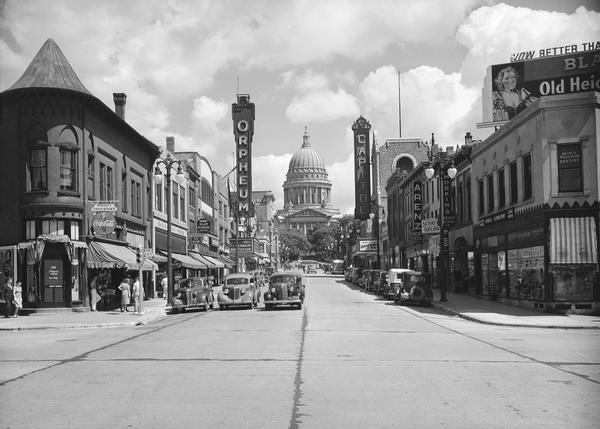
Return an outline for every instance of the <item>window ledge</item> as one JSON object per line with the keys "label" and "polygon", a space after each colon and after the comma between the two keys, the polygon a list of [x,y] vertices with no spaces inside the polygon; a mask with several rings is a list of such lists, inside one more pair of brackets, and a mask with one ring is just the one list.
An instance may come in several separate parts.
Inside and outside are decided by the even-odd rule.
{"label": "window ledge", "polygon": [[61,190],[57,192],[58,197],[59,196],[68,196],[75,197],[79,198],[81,196],[79,192],[75,191]]}
{"label": "window ledge", "polygon": [[45,190],[31,190],[33,191],[28,191],[27,190],[26,195],[37,196],[47,196],[49,195],[49,191]]}

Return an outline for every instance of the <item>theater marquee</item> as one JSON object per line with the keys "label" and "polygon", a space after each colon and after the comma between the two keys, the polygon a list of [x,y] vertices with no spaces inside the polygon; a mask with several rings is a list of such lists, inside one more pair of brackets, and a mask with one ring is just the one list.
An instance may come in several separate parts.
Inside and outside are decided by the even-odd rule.
{"label": "theater marquee", "polygon": [[367,220],[371,211],[370,196],[370,147],[369,140],[371,126],[367,120],[361,116],[353,123],[352,128],[354,135],[354,153],[355,175],[355,211],[354,218],[361,220]]}
{"label": "theater marquee", "polygon": [[237,103],[232,104],[233,129],[236,142],[237,184],[237,215],[240,217],[249,217],[253,216],[252,197],[252,151],[251,151],[255,113],[255,107],[254,103],[250,103],[250,96],[246,94],[237,94]]}

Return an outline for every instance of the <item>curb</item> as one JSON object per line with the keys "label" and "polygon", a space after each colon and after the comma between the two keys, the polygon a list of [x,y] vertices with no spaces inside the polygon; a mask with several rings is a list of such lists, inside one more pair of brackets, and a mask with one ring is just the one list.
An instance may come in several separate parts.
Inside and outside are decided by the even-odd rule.
{"label": "curb", "polygon": [[434,302],[433,301],[433,306],[437,308],[448,314],[452,315],[457,316],[466,320],[488,325],[503,326],[514,327],[531,328],[554,329],[561,329],[580,330],[587,329],[591,330],[596,329],[600,329],[600,326],[571,326],[549,325],[545,325],[537,324],[539,325],[529,324],[515,323],[497,322],[485,320],[454,311],[454,310],[441,306]]}
{"label": "curb", "polygon": [[42,330],[65,329],[87,329],[108,328],[112,328],[128,326],[139,326],[149,324],[166,317],[166,314],[155,313],[157,314],[141,319],[125,322],[103,323],[73,324],[42,325],[6,327],[0,327],[0,331],[19,331]]}

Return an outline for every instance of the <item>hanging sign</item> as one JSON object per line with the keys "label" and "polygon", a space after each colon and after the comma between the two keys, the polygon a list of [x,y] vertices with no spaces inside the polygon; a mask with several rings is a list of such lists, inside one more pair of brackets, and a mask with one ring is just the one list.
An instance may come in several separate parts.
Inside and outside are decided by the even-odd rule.
{"label": "hanging sign", "polygon": [[252,150],[251,152],[255,113],[255,107],[254,103],[250,103],[250,96],[246,94],[237,94],[237,103],[232,104],[233,129],[236,142],[237,184],[237,217],[252,217],[253,213],[252,204]]}
{"label": "hanging sign", "polygon": [[354,156],[355,178],[355,209],[354,218],[361,220],[368,220],[371,209],[370,196],[370,180],[371,176],[370,171],[370,147],[369,140],[371,125],[364,117],[360,116],[352,125],[352,129],[354,133]]}
{"label": "hanging sign", "polygon": [[92,220],[92,224],[93,232],[97,235],[102,235],[104,236],[112,234],[116,226],[116,220],[113,214],[108,212],[100,212],[95,214]]}

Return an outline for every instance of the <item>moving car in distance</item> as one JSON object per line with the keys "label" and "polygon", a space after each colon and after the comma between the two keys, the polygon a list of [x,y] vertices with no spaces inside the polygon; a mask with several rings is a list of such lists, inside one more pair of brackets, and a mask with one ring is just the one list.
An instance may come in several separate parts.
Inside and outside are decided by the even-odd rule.
{"label": "moving car in distance", "polygon": [[334,275],[340,275],[344,274],[345,265],[343,260],[337,259],[333,259],[332,262],[331,274]]}
{"label": "moving car in distance", "polygon": [[179,280],[175,286],[174,291],[174,295],[172,299],[172,310],[176,312],[183,312],[188,309],[199,309],[206,311],[213,308],[214,300],[214,295],[212,289],[204,278],[195,277],[193,278],[187,278]]}
{"label": "moving car in distance", "polygon": [[275,272],[270,279],[270,284],[264,295],[265,310],[269,310],[277,306],[289,306],[301,309],[304,301],[305,293],[305,278],[301,272],[291,271],[284,271],[280,272]]}
{"label": "moving car in distance", "polygon": [[395,278],[394,283],[394,301],[400,305],[411,304],[419,304],[423,306],[430,306],[433,299],[433,293],[430,286],[421,272],[407,269],[395,269],[393,274],[391,269],[387,278],[392,279],[392,274]]}
{"label": "moving car in distance", "polygon": [[223,282],[222,289],[217,298],[219,304],[219,308],[222,310],[233,307],[247,307],[249,310],[258,305],[260,291],[258,286],[255,282],[255,276],[251,273],[237,273],[226,276]]}

